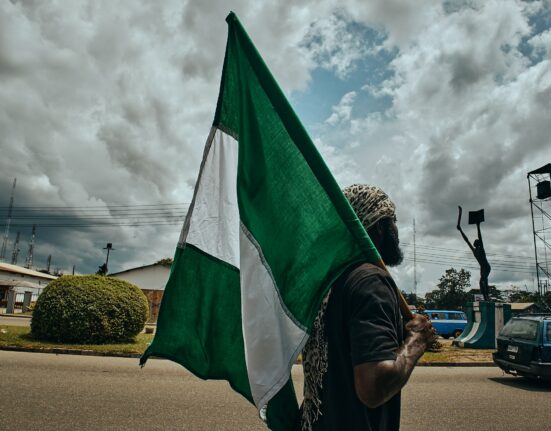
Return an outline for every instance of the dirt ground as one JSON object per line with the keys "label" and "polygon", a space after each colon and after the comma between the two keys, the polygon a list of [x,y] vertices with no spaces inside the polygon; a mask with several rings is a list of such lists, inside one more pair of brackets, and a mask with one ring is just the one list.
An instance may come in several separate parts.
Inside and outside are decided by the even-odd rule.
{"label": "dirt ground", "polygon": [[420,361],[421,363],[440,362],[463,363],[492,363],[492,353],[496,349],[471,349],[452,346],[452,340],[440,338],[438,340],[442,346],[441,350],[437,352],[426,352]]}

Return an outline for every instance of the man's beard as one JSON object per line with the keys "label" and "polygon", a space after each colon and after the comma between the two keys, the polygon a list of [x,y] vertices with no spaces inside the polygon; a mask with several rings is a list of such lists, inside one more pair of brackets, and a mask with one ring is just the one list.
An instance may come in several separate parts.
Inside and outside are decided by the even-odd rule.
{"label": "man's beard", "polygon": [[383,260],[387,266],[396,266],[403,262],[403,253],[399,246],[399,242],[398,233],[397,229],[393,229],[387,224],[383,235],[383,239],[381,242],[379,252]]}

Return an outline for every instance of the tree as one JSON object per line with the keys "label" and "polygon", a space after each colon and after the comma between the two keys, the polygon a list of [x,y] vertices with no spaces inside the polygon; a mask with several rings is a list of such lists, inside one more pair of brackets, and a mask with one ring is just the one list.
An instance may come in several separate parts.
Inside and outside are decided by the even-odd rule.
{"label": "tree", "polygon": [[107,266],[104,262],[104,264],[100,265],[98,271],[97,270],[96,275],[98,275],[105,276],[107,273]]}
{"label": "tree", "polygon": [[171,267],[172,263],[173,263],[173,259],[169,257],[161,259],[160,260],[155,263],[155,264],[159,264],[166,267]]}
{"label": "tree", "polygon": [[[495,285],[489,285],[488,288],[488,294],[491,300],[495,302],[504,302],[505,300],[503,292],[498,289]],[[473,296],[476,294],[481,294],[481,293],[480,289],[472,289],[467,292],[470,296],[470,300],[473,300]]]}
{"label": "tree", "polygon": [[446,270],[444,274],[440,279],[436,289],[426,294],[425,301],[427,308],[442,309],[462,309],[469,300],[469,295],[465,290],[470,287],[470,272],[463,269],[458,270],[451,268]]}
{"label": "tree", "polygon": [[537,302],[539,298],[539,296],[537,292],[531,292],[514,289],[515,291],[514,292],[510,294],[509,301],[512,303],[526,303]]}
{"label": "tree", "polygon": [[408,293],[403,290],[401,291],[402,295],[408,304],[409,305],[417,306],[419,302],[419,300],[418,296],[414,293]]}

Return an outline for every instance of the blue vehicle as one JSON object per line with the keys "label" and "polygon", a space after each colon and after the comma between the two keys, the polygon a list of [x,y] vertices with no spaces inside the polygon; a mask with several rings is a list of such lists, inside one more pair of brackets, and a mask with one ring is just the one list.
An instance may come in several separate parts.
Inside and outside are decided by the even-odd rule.
{"label": "blue vehicle", "polygon": [[501,369],[510,374],[524,376],[528,378],[541,379],[551,381],[551,314],[535,314],[533,315],[522,315],[512,318],[503,328],[497,338],[497,351],[493,353],[493,360]]}
{"label": "blue vehicle", "polygon": [[465,313],[461,311],[451,310],[425,310],[424,313],[431,321],[432,325],[436,331],[436,333],[446,339],[452,337],[456,338],[459,337],[465,328],[467,321]]}

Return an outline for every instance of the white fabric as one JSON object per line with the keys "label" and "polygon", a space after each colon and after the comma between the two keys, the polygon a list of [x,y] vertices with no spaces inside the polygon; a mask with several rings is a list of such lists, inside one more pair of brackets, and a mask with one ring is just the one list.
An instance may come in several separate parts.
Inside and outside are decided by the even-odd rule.
{"label": "white fabric", "polygon": [[259,410],[287,383],[292,365],[307,339],[307,333],[287,315],[270,271],[254,238],[240,222],[237,197],[238,142],[231,136],[217,129],[213,129],[207,142],[199,177],[199,183],[190,209],[191,215],[184,226],[180,240],[181,245],[185,242],[240,269],[242,325],[248,377],[253,398]]}
{"label": "white fabric", "polygon": [[243,332],[248,376],[253,398],[256,406],[261,408],[282,388],[289,378],[292,365],[307,340],[307,333],[301,328],[287,315],[269,269],[266,265],[260,249],[244,225],[242,225],[240,238],[241,244],[241,287]]}
{"label": "white fabric", "polygon": [[192,211],[187,233],[184,228],[180,241],[192,244],[204,252],[239,268],[239,214],[236,189],[237,185],[238,142],[232,137],[216,128],[209,136],[211,142],[207,142],[206,149],[198,181],[199,182],[190,211]]}

